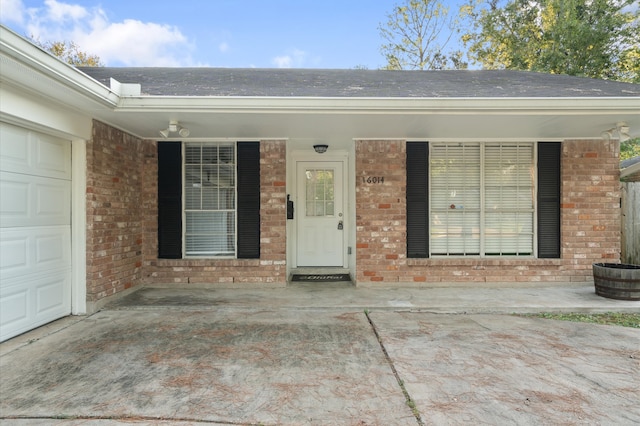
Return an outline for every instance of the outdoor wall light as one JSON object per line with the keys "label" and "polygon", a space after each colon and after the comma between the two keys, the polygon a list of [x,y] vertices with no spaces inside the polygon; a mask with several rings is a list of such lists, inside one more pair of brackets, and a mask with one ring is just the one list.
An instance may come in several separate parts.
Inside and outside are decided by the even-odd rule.
{"label": "outdoor wall light", "polygon": [[624,142],[630,139],[631,137],[629,133],[630,128],[626,122],[618,122],[615,127],[602,132],[601,136],[606,140],[610,140],[615,135],[620,142]]}
{"label": "outdoor wall light", "polygon": [[312,146],[317,153],[321,154],[326,152],[328,148],[328,145],[324,144],[317,144]]}
{"label": "outdoor wall light", "polygon": [[178,133],[182,137],[188,137],[190,133],[189,129],[183,127],[176,121],[173,120],[169,122],[169,128],[158,131],[163,138],[168,138],[171,133]]}

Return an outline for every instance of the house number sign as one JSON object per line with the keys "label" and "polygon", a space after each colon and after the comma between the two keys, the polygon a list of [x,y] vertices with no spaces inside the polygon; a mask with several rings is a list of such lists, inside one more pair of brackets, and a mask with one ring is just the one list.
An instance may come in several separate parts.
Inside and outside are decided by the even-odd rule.
{"label": "house number sign", "polygon": [[382,176],[363,176],[362,179],[362,183],[365,184],[380,184],[384,183],[384,177]]}

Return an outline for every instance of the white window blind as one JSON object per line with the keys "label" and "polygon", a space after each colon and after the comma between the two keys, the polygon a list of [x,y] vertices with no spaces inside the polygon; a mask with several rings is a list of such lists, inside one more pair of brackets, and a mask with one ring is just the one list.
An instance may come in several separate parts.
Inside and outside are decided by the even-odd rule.
{"label": "white window blind", "polygon": [[236,226],[236,189],[235,144],[231,143],[185,143],[184,186],[185,222],[184,232],[185,256],[235,256]]}
{"label": "white window blind", "polygon": [[533,255],[533,249],[534,192],[533,181],[533,144],[486,144],[484,157],[485,219],[484,233],[485,237],[485,255]]}
{"label": "white window blind", "polygon": [[432,256],[464,256],[533,255],[533,222],[534,218],[533,191],[533,144],[436,143],[431,145],[430,164],[430,247]]}
{"label": "white window blind", "polygon": [[451,144],[449,145],[433,145],[431,155],[431,252],[435,255],[478,255],[480,248],[480,145]]}

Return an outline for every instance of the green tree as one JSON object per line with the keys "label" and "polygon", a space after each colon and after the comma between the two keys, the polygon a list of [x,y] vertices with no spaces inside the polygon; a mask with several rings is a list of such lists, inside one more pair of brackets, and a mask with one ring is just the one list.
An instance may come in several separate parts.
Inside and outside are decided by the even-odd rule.
{"label": "green tree", "polygon": [[506,2],[498,0],[481,0],[472,11],[474,29],[462,37],[469,50],[469,56],[476,62],[489,69],[509,69],[524,70],[635,82],[640,82],[640,9],[636,0],[510,0]]}
{"label": "green tree", "polygon": [[81,66],[100,67],[105,65],[101,63],[100,57],[96,55],[92,55],[80,50],[79,46],[73,41],[68,42],[66,41],[42,42],[38,39],[32,36],[31,40],[37,45],[65,62],[74,66]]}
{"label": "green tree", "polygon": [[640,138],[634,138],[620,143],[620,160],[624,160],[635,157],[640,156]]}
{"label": "green tree", "polygon": [[402,69],[439,69],[452,68],[463,69],[468,68],[461,51],[446,50],[454,36],[460,35],[460,21],[465,17],[463,9],[457,15],[450,13],[450,8],[438,0],[406,0],[401,4],[396,5],[388,15],[386,24],[380,24],[378,28],[381,36],[384,41],[380,49],[387,62],[385,69],[397,70]]}

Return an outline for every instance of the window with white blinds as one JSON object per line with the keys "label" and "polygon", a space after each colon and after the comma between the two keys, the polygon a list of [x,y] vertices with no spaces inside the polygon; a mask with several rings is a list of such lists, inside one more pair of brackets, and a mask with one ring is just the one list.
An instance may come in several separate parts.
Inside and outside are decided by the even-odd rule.
{"label": "window with white blinds", "polygon": [[530,143],[435,143],[430,145],[430,236],[432,256],[532,256],[534,252],[534,145]]}
{"label": "window with white blinds", "polygon": [[204,256],[235,256],[236,248],[236,152],[234,143],[185,143],[184,160],[184,250],[185,256],[199,257]]}

